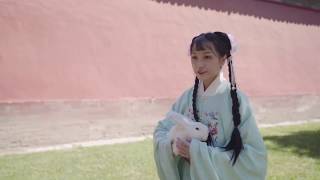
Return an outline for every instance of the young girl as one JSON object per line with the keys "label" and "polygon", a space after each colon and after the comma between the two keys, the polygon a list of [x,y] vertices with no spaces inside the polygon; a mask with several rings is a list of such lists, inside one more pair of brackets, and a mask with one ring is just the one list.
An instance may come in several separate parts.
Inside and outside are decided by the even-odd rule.
{"label": "young girl", "polygon": [[[181,96],[173,105],[171,110],[182,114],[195,121],[198,121],[208,126],[209,130],[209,134],[207,142],[202,142],[196,139],[190,139],[186,141],[179,139],[176,140],[178,154],[176,157],[172,151],[172,144],[168,137],[168,132],[175,123],[167,118],[160,120],[154,132],[154,156],[157,168],[158,174],[161,180],[235,180],[239,179],[248,180],[256,180],[265,179],[267,167],[267,154],[265,146],[256,124],[248,99],[242,92],[238,90],[236,85],[232,62],[232,53],[234,49],[231,36],[221,32],[201,34],[193,38],[190,47],[190,51],[192,67],[196,76],[194,86],[184,92]],[[221,69],[225,63],[227,61],[229,73],[229,82],[224,79]]]}

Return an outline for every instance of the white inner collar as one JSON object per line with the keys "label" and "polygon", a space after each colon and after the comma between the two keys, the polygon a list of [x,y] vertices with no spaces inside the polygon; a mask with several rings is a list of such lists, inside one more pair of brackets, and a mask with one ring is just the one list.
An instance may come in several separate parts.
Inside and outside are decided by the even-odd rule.
{"label": "white inner collar", "polygon": [[211,83],[204,92],[204,85],[202,80],[199,80],[198,95],[201,96],[211,96],[215,95],[218,88],[221,83],[226,80],[223,75],[223,72],[221,71],[214,81],[211,82]]}

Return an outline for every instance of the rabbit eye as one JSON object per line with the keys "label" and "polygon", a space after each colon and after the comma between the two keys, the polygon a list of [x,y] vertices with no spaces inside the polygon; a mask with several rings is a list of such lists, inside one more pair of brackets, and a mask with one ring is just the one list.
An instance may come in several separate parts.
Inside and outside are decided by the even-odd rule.
{"label": "rabbit eye", "polygon": [[199,128],[197,127],[194,129],[199,130]]}

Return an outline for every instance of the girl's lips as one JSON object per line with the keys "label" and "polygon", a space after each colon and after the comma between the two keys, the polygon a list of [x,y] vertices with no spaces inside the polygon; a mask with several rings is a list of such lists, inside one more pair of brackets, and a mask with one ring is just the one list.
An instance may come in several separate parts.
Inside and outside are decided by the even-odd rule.
{"label": "girl's lips", "polygon": [[204,72],[199,72],[197,73],[201,75],[207,73],[207,71],[202,71]]}

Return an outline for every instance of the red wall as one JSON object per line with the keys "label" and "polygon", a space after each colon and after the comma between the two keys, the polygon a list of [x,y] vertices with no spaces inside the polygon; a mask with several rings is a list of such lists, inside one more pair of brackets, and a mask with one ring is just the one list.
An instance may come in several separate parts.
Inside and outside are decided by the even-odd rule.
{"label": "red wall", "polygon": [[69,99],[104,99],[164,97],[174,98],[193,84],[193,75],[188,55],[188,47],[192,37],[202,32],[213,31],[217,30],[232,33],[237,39],[239,46],[235,59],[237,81],[241,89],[251,96],[301,95],[320,94],[320,57],[317,55],[320,49],[320,13],[261,1],[245,0],[212,1],[206,0],[199,1],[183,0],[149,1],[114,0],[102,1],[68,0],[62,1],[48,0],[44,1],[38,0],[29,1],[25,0],[2,0],[0,4],[0,101],[38,101]]}

